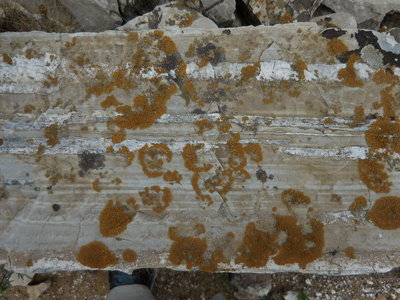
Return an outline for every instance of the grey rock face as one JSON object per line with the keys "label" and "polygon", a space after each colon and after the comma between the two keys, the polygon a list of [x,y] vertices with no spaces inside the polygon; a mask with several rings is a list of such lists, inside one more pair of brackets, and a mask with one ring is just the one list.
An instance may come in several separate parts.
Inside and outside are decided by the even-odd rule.
{"label": "grey rock face", "polygon": [[393,10],[400,10],[400,1],[396,0],[383,0],[379,1],[371,0],[358,0],[354,1],[342,0],[323,0],[322,3],[336,12],[343,12],[352,14],[355,18],[357,22],[359,28],[370,29],[379,29],[380,24],[387,13]]}
{"label": "grey rock face", "polygon": [[253,300],[264,299],[268,294],[271,289],[271,275],[267,274],[262,275],[260,274],[235,274],[231,280],[231,284],[236,287],[238,291],[234,293],[235,298],[241,300]]}
{"label": "grey rock face", "polygon": [[333,27],[337,26],[341,28],[357,28],[357,23],[353,15],[352,15],[348,13],[340,12],[341,13],[336,13],[325,15],[318,17],[312,18],[310,21],[314,22],[322,26],[330,27],[334,26]]}
{"label": "grey rock face", "polygon": [[175,3],[174,3],[157,6],[153,11],[133,19],[123,26],[119,27],[118,30],[129,31],[135,30],[158,29],[170,29],[190,28],[209,29],[218,28],[218,26],[211,20],[205,17],[195,10],[188,8],[177,7]]}
{"label": "grey rock face", "polygon": [[185,3],[187,6],[195,9],[199,11],[204,15],[212,20],[218,25],[224,27],[233,26],[235,22],[236,17],[235,16],[236,4],[235,0],[186,0]]}

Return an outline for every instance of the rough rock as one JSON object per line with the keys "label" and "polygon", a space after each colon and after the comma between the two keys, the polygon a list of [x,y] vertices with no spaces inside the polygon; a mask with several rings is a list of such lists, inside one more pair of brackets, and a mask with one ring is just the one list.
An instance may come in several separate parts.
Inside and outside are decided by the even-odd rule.
{"label": "rough rock", "polygon": [[207,17],[214,21],[218,26],[222,27],[226,27],[233,26],[237,18],[235,17],[236,4],[235,0],[185,0],[185,4],[189,7],[193,8],[197,10]]}
{"label": "rough rock", "polygon": [[[125,270],[146,267],[265,273],[286,271],[331,274],[384,272],[400,265],[400,214],[399,210],[400,176],[398,165],[399,133],[400,47],[392,36],[368,30],[321,28],[313,22],[281,25],[204,30],[147,30],[134,32],[114,31],[72,34],[34,32],[0,33],[0,262],[11,269],[30,272],[100,268]],[[375,63],[378,56],[382,58],[382,65]]]}
{"label": "rough rock", "polygon": [[118,0],[119,12],[124,24],[133,19],[139,16],[146,14],[150,12],[157,6],[166,4],[172,1],[170,0]]}
{"label": "rough rock", "polygon": [[358,28],[369,29],[379,29],[381,23],[386,14],[393,10],[396,11],[400,11],[400,2],[397,0],[384,0],[380,1],[370,0],[359,0],[355,1],[339,0],[323,0],[322,3],[331,9],[335,12],[339,12],[348,13],[352,14],[355,18],[357,22]]}
{"label": "rough rock", "polygon": [[392,35],[397,42],[400,43],[400,28],[392,28],[388,33],[388,34]]}
{"label": "rough rock", "polygon": [[41,29],[48,31],[85,31],[100,32],[106,30],[115,29],[118,25],[122,23],[122,19],[118,14],[118,6],[116,1],[112,0],[84,0],[80,1],[70,0],[57,1],[49,0],[16,0],[22,6],[32,15],[37,18],[47,20],[51,23],[58,24],[63,27],[60,29],[55,26],[55,29],[47,28]]}
{"label": "rough rock", "polygon": [[234,274],[231,283],[238,290],[234,293],[235,299],[242,300],[254,300],[263,299],[267,296],[271,289],[271,275],[267,274],[262,275],[260,274]]}
{"label": "rough rock", "polygon": [[208,29],[219,28],[215,23],[198,12],[196,10],[185,7],[179,7],[175,1],[174,3],[157,6],[153,11],[138,17],[130,21],[123,26],[119,27],[118,30],[130,31],[135,30],[157,29],[176,30],[184,28],[201,29]]}
{"label": "rough rock", "polygon": [[257,17],[261,24],[268,25],[291,23],[296,21],[301,22],[306,22],[310,20],[313,14],[320,4],[322,0],[306,0],[294,1],[290,0],[276,1],[243,0],[238,0],[244,2],[248,7],[251,12]]}
{"label": "rough rock", "polygon": [[321,26],[328,27],[344,28],[345,29],[357,28],[357,23],[353,15],[352,15],[348,13],[332,13],[334,14],[330,14],[317,17],[311,19],[310,21],[316,23]]}

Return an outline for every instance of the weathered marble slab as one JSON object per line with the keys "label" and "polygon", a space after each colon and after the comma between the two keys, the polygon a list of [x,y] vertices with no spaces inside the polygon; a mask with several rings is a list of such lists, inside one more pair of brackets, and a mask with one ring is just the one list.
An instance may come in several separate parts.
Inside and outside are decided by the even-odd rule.
{"label": "weathered marble slab", "polygon": [[322,30],[313,23],[221,29],[203,32],[194,30],[86,33],[82,34],[0,33],[0,180],[0,260],[15,270],[43,271],[84,269],[92,266],[123,270],[141,267],[199,268],[212,271],[264,272],[293,271],[343,274],[387,271],[399,264],[400,223],[398,122],[400,46],[390,37],[371,31]]}

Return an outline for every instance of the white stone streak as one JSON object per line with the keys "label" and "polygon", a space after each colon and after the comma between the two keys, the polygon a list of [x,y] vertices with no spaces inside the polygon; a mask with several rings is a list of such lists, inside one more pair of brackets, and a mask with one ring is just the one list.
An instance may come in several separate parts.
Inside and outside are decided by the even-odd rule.
{"label": "white stone streak", "polygon": [[294,147],[279,147],[278,150],[283,153],[298,156],[316,158],[326,158],[338,160],[351,159],[365,159],[368,148],[359,146],[353,146],[351,147],[343,147],[336,149],[320,149],[316,148]]}

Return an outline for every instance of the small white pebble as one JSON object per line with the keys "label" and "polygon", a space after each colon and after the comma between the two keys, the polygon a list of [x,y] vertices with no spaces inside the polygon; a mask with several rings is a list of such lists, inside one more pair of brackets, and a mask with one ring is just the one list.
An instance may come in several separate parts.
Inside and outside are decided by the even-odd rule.
{"label": "small white pebble", "polygon": [[400,288],[397,288],[396,291],[396,293],[400,294]]}
{"label": "small white pebble", "polygon": [[319,293],[319,292],[315,294],[317,298],[318,296],[318,298],[322,297],[322,293]]}
{"label": "small white pebble", "polygon": [[369,280],[367,282],[368,285],[373,285],[373,282]]}
{"label": "small white pebble", "polygon": [[305,282],[307,285],[312,285],[312,283],[310,279],[306,279]]}

